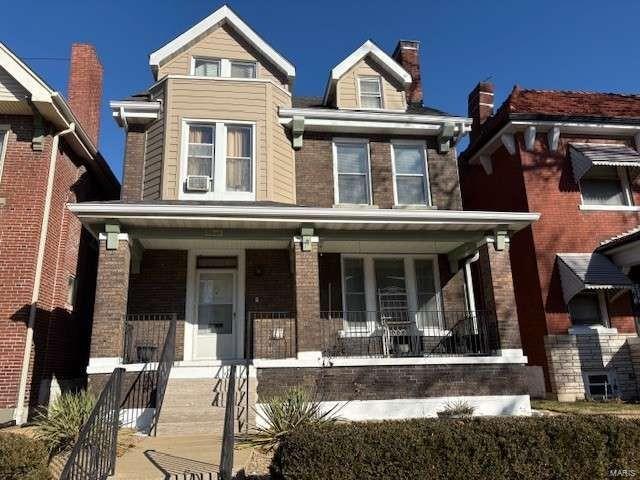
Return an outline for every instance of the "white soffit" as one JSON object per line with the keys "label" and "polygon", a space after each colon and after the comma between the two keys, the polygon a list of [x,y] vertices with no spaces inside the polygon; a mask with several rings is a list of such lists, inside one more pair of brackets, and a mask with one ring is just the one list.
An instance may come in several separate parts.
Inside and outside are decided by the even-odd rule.
{"label": "white soffit", "polygon": [[216,26],[225,22],[229,24],[261,53],[277,67],[286,74],[291,82],[295,77],[295,67],[274,49],[265,41],[235,13],[226,5],[224,5],[207,17],[162,47],[151,54],[149,62],[151,67],[156,70],[165,59],[197,38],[208,30]]}
{"label": "white soffit", "polygon": [[390,74],[406,87],[411,84],[412,78],[410,74],[392,58],[369,39],[366,42],[337,65],[331,70],[330,77],[324,97],[324,103],[327,102],[330,92],[340,78],[356,64],[365,57],[369,55],[373,58]]}

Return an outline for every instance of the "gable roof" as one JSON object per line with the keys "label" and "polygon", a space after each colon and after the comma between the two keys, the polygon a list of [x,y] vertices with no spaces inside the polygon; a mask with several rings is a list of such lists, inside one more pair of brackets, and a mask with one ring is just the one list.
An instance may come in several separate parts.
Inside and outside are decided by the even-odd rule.
{"label": "gable roof", "polygon": [[332,68],[324,95],[323,103],[327,103],[330,94],[339,79],[362,59],[369,55],[392,76],[406,87],[413,81],[411,75],[390,56],[381,49],[371,40],[367,40],[366,42],[353,52],[341,62]]}
{"label": "gable roof", "polygon": [[279,69],[286,74],[291,83],[295,77],[295,67],[265,41],[234,12],[226,5],[224,5],[201,21],[159,49],[150,54],[149,61],[155,75],[160,64],[167,58],[196,39],[202,34],[215,27],[224,24],[230,25],[247,41],[269,60]]}
{"label": "gable roof", "polygon": [[4,44],[0,41],[0,66],[28,92],[29,96],[28,100],[39,113],[56,127],[61,130],[71,129],[70,134],[65,139],[71,148],[75,152],[85,161],[88,166],[98,173],[98,179],[114,190],[119,190],[120,185],[112,170],[102,156],[61,94],[53,89]]}

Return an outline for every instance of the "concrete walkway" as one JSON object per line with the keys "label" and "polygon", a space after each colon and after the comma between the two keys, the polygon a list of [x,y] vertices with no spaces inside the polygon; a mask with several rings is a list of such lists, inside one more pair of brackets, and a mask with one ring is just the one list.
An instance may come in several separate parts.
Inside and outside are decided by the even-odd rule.
{"label": "concrete walkway", "polygon": [[[219,436],[210,434],[149,437],[140,437],[133,448],[117,459],[115,475],[109,478],[120,480],[154,480],[158,479],[189,480],[193,479],[204,480],[216,480],[220,456],[221,440]],[[251,461],[252,453],[251,449],[236,449],[234,455],[234,471],[246,469]]]}

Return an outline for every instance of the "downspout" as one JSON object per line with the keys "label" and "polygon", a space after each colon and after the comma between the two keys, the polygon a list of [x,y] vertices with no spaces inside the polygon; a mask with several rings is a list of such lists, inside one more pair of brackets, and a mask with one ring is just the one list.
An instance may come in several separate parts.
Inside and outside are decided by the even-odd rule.
{"label": "downspout", "polygon": [[26,390],[29,374],[30,361],[33,344],[33,333],[37,310],[37,303],[39,299],[40,287],[46,243],[54,182],[57,156],[58,155],[59,137],[75,131],[75,123],[71,122],[68,128],[55,134],[52,139],[51,151],[43,216],[40,234],[36,265],[35,275],[28,320],[25,344],[16,410],[14,416],[18,425],[24,424],[27,420],[27,412],[25,410],[25,400]]}

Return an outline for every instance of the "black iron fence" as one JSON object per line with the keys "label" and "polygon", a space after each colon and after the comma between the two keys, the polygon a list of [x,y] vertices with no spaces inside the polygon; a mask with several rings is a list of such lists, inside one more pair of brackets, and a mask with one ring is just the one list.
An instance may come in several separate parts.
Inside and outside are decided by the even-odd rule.
{"label": "black iron fence", "polygon": [[253,342],[251,352],[253,358],[267,358],[274,359],[295,357],[297,349],[296,342],[296,326],[295,317],[289,312],[249,312],[250,325],[252,326],[252,334]]}
{"label": "black iron fence", "polygon": [[152,431],[155,436],[158,422],[162,408],[165,393],[171,369],[175,358],[176,330],[176,319],[174,317],[170,324],[161,353],[158,363],[155,396],[155,412],[153,422]]}
{"label": "black iron fence", "polygon": [[124,317],[124,330],[123,363],[128,364],[158,362],[160,357],[165,339],[172,323],[176,323],[177,318],[177,314],[173,313],[166,313],[162,314],[129,314]]}
{"label": "black iron fence", "polygon": [[103,389],[89,417],[80,432],[78,440],[73,448],[61,475],[61,480],[103,480],[114,473],[117,443],[117,437],[119,426],[119,410],[122,379],[124,369],[118,368],[113,371],[107,383]]}
{"label": "black iron fence", "polygon": [[411,357],[446,356],[488,355],[500,347],[495,313],[484,311],[475,312],[459,311],[412,311],[404,309],[379,311],[322,311],[319,324],[323,356],[332,357]]}

